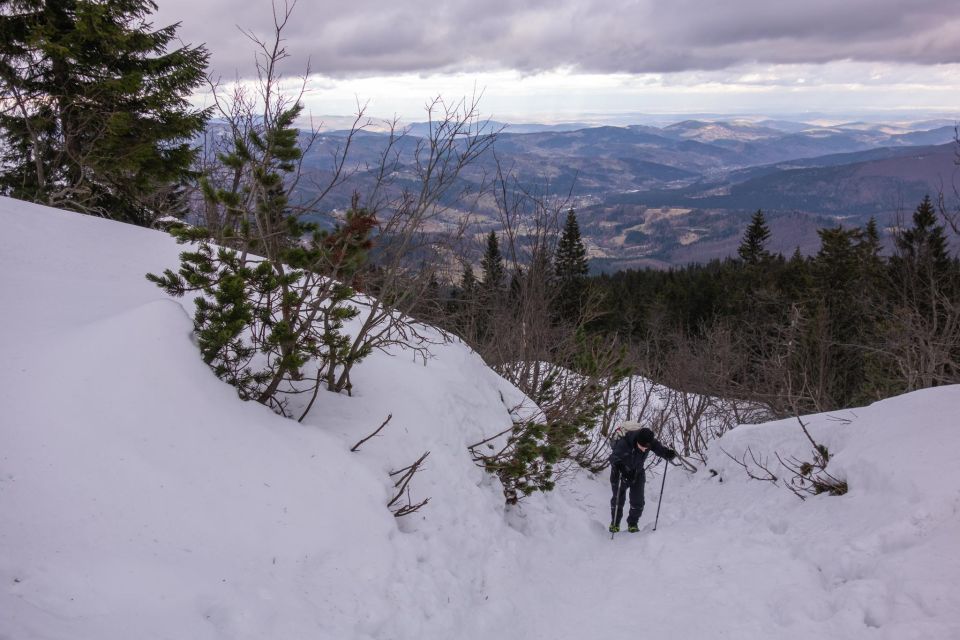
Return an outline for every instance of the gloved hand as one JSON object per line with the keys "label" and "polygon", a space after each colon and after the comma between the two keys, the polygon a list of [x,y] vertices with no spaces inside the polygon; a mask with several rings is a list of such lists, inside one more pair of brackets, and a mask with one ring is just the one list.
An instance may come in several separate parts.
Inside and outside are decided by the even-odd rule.
{"label": "gloved hand", "polygon": [[668,448],[667,448],[665,453],[664,458],[669,461],[674,459],[677,455],[677,453],[674,449]]}

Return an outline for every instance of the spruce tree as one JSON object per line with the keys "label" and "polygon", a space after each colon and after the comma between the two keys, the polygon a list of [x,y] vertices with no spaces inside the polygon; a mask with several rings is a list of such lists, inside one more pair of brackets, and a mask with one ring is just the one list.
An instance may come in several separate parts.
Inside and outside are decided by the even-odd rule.
{"label": "spruce tree", "polygon": [[189,95],[203,83],[208,54],[204,47],[170,46],[177,41],[177,24],[155,30],[147,20],[157,7],[151,0],[7,0],[0,16],[0,83],[6,106],[0,116],[2,143],[0,153],[0,192],[19,198],[149,226],[159,216],[183,210],[182,185],[191,178],[190,170],[196,154],[192,139],[203,130],[209,112],[190,107]]}
{"label": "spruce tree", "polygon": [[878,313],[882,304],[882,300],[888,293],[885,289],[889,283],[885,276],[886,264],[881,252],[882,246],[875,218],[871,217],[866,226],[855,235],[855,246],[857,257],[856,281],[855,286],[859,293],[859,306],[865,311],[869,310],[874,315]]}
{"label": "spruce tree", "polygon": [[452,297],[447,306],[448,316],[450,327],[462,337],[468,340],[476,339],[477,327],[477,311],[476,306],[478,286],[472,267],[469,263],[465,263],[459,287],[454,289]]}
{"label": "spruce tree", "polygon": [[851,230],[838,227],[817,230],[821,240],[821,247],[814,260],[814,267],[817,278],[817,285],[825,296],[844,296],[856,281],[858,265],[858,250],[853,243],[859,235],[859,230]]}
{"label": "spruce tree", "polygon": [[495,232],[491,231],[488,236],[486,250],[481,262],[482,274],[483,278],[482,283],[484,292],[488,296],[495,296],[503,287],[505,275],[505,270],[497,236]]}
{"label": "spruce tree", "polygon": [[891,260],[891,267],[902,304],[915,310],[931,321],[936,321],[947,298],[955,294],[956,267],[949,255],[944,226],[938,223],[937,214],[928,195],[913,213],[913,226],[898,233],[895,238],[895,253]]}
{"label": "spruce tree", "polygon": [[908,372],[906,389],[910,390],[954,380],[958,377],[956,338],[957,299],[960,294],[960,271],[956,262],[949,257],[944,226],[938,223],[937,214],[929,197],[925,197],[913,215],[913,226],[898,233],[895,240],[896,250],[890,264],[895,289],[894,316],[896,321],[888,333],[888,342],[899,361],[899,369]]}
{"label": "spruce tree", "polygon": [[827,408],[849,406],[851,399],[862,385],[864,374],[864,350],[859,345],[862,324],[867,321],[861,304],[859,247],[854,243],[861,233],[859,229],[820,229],[821,247],[813,262],[814,286],[809,293],[808,314],[810,321],[805,337],[813,356],[802,373],[809,382],[811,393],[818,407]]}
{"label": "spruce tree", "polygon": [[575,212],[572,207],[568,212],[564,228],[557,246],[554,262],[554,269],[557,279],[561,281],[586,278],[589,271],[585,248],[583,244]]}
{"label": "spruce tree", "polygon": [[575,319],[579,314],[586,283],[586,278],[589,271],[585,248],[582,241],[575,213],[572,207],[568,212],[565,225],[557,246],[553,266],[556,283],[558,288],[555,304],[555,313],[559,319]]}
{"label": "spruce tree", "polygon": [[856,393],[848,401],[847,405],[862,405],[896,393],[898,375],[887,356],[883,343],[883,333],[890,311],[890,281],[887,275],[887,265],[881,253],[882,246],[876,221],[872,216],[858,237],[856,247],[858,262],[856,281],[854,285],[856,294],[850,313],[858,318],[856,344],[862,348],[862,379]]}
{"label": "spruce tree", "polygon": [[881,244],[879,232],[875,218],[871,217],[860,235],[859,246],[863,254],[875,257],[879,257],[881,249]]}
{"label": "spruce tree", "polygon": [[810,262],[803,256],[798,246],[789,259],[785,263],[777,278],[777,287],[783,294],[785,301],[795,302],[801,299],[809,290],[812,286],[813,275]]}
{"label": "spruce tree", "polygon": [[951,272],[951,263],[944,226],[938,223],[937,215],[929,196],[925,197],[912,216],[913,226],[897,234],[896,239],[897,254],[894,261],[901,267],[913,271],[925,281],[935,281],[938,277]]}
{"label": "spruce tree", "polygon": [[765,248],[770,236],[770,232],[761,209],[753,215],[750,223],[746,230],[738,251],[740,257],[747,265],[757,265],[766,262],[771,258],[771,254]]}

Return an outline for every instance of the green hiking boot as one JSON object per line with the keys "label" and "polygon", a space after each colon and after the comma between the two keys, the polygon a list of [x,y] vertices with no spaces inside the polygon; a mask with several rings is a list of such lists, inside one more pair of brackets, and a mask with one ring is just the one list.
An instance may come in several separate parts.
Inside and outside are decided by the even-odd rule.
{"label": "green hiking boot", "polygon": [[634,533],[639,532],[639,530],[638,526],[634,525],[632,526],[628,526],[627,532]]}
{"label": "green hiking boot", "polygon": [[613,524],[612,524],[608,526],[608,531],[612,533],[616,533],[620,531],[620,529],[619,525]]}

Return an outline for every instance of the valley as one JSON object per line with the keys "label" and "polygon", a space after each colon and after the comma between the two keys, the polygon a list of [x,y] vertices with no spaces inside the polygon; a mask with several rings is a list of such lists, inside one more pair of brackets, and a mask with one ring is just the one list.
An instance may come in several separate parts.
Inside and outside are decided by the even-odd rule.
{"label": "valley", "polygon": [[[840,225],[861,225],[874,216],[887,237],[901,213],[910,211],[926,194],[952,196],[958,168],[955,123],[944,119],[895,124],[854,122],[830,125],[780,120],[686,120],[663,126],[644,125],[579,127],[486,123],[486,131],[497,132],[496,145],[462,173],[459,193],[480,193],[499,172],[509,176],[511,186],[536,195],[559,208],[575,207],[595,271],[645,267],[664,268],[733,255],[751,213],[762,208],[772,229],[771,250],[784,253],[814,254],[819,245],[818,228]],[[429,132],[427,124],[410,124],[405,135],[396,139],[376,130],[362,131],[349,139],[347,130],[323,132],[305,159],[306,176],[319,185],[330,173],[330,159],[349,142],[351,183],[334,191],[327,203],[345,209],[353,192],[372,191],[384,153],[391,154],[391,190],[401,190],[415,183],[417,146]],[[472,214],[476,239],[500,225],[495,202],[488,196],[457,202],[431,222],[431,230],[440,234],[456,229],[466,214]],[[302,188],[305,195],[312,195],[309,179]]]}

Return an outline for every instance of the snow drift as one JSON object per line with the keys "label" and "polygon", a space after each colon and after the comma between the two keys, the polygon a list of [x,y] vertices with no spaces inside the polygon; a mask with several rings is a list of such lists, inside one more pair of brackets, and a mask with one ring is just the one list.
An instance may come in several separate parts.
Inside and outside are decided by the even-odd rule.
{"label": "snow drift", "polygon": [[[426,363],[408,353],[374,354],[356,369],[353,398],[323,393],[305,425],[282,419],[256,403],[243,403],[203,365],[190,338],[192,310],[166,297],[142,275],[176,265],[180,248],[165,234],[0,198],[0,353],[4,355],[0,384],[0,638],[112,639],[148,638],[569,638],[630,636],[764,638],[960,638],[960,555],[960,467],[953,458],[960,447],[960,388],[929,389],[860,409],[804,418],[815,438],[830,447],[830,471],[849,481],[848,495],[799,500],[781,486],[753,481],[725,454],[806,455],[809,445],[795,420],[736,428],[712,446],[707,468],[692,476],[669,470],[658,531],[651,531],[663,465],[648,476],[643,532],[608,540],[609,492],[605,477],[574,476],[551,494],[533,496],[516,509],[505,510],[498,484],[472,463],[466,446],[510,425],[508,410],[521,396],[460,343],[437,346]],[[425,451],[432,452],[410,487],[413,499],[432,499],[420,512],[396,520],[384,506],[394,491],[389,472],[410,464]],[[352,454],[348,449],[390,415],[385,431]]]}

